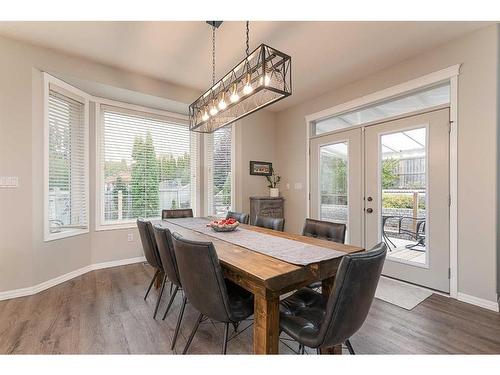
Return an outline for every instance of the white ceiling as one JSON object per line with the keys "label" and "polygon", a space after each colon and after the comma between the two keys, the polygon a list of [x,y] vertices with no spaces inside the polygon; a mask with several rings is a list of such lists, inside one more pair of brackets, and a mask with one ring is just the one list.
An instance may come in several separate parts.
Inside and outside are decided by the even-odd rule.
{"label": "white ceiling", "polygon": [[[292,56],[293,95],[270,107],[271,110],[282,110],[306,99],[352,81],[409,58],[488,24],[482,22],[256,22],[250,22],[250,49],[265,43]],[[136,72],[203,91],[211,85],[211,59],[212,55],[211,28],[202,21],[184,22],[0,22],[0,35],[6,36],[55,49],[110,65]],[[221,77],[245,56],[245,22],[227,21],[217,30],[217,77]]]}

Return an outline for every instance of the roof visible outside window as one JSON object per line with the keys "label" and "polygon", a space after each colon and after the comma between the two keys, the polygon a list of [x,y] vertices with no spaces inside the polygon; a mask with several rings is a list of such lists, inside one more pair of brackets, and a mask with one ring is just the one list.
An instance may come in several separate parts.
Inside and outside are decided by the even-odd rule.
{"label": "roof visible outside window", "polygon": [[389,118],[446,104],[450,102],[450,85],[447,81],[446,83],[428,88],[403,96],[391,99],[349,112],[318,121],[313,124],[313,135],[318,135],[324,133],[369,123]]}

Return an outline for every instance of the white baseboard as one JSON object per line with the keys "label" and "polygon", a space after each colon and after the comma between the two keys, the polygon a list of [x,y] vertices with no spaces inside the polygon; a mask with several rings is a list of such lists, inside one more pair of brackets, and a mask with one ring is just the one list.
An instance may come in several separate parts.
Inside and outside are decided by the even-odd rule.
{"label": "white baseboard", "polygon": [[499,305],[497,302],[484,299],[473,296],[458,292],[457,297],[458,300],[464,302],[478,306],[487,309],[497,312],[499,312]]}
{"label": "white baseboard", "polygon": [[43,282],[31,287],[22,288],[9,291],[0,292],[0,301],[3,300],[27,296],[35,294],[45,290],[91,271],[136,263],[144,262],[146,258],[142,257],[137,257],[106,262],[89,265],[76,270]]}
{"label": "white baseboard", "polygon": [[[93,264],[65,274],[38,284],[32,287],[28,287],[9,291],[0,292],[0,301],[3,300],[16,298],[35,294],[59,284],[94,270],[96,270],[137,263],[144,262],[145,258],[143,256]],[[458,292],[457,298],[458,300],[497,312],[499,312],[499,305],[497,302],[484,299]],[[430,291],[436,293],[436,291]]]}
{"label": "white baseboard", "polygon": [[141,257],[137,257],[119,260],[106,262],[98,263],[91,265],[91,270],[95,270],[114,267],[143,262],[147,261],[146,260],[144,256],[139,256]]}

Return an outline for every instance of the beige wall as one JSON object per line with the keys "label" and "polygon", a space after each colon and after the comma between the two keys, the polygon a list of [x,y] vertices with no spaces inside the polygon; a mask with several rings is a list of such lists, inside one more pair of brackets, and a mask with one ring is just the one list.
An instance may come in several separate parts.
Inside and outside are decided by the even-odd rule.
{"label": "beige wall", "polygon": [[[286,202],[286,230],[299,233],[306,215],[306,133],[305,116],[362,96],[421,76],[455,64],[463,63],[459,78],[458,131],[458,259],[459,263],[458,272],[459,292],[496,302],[496,279],[497,223],[496,217],[497,197],[496,177],[497,173],[498,79],[498,25],[480,30],[414,58],[343,87],[334,90],[279,113],[276,132],[277,146],[277,165],[283,177],[283,185],[290,183],[292,189],[283,191]],[[302,190],[294,190],[294,182],[302,183]]]}
{"label": "beige wall", "polygon": [[[95,130],[94,103],[90,103],[90,233],[48,242],[43,242],[43,77],[42,72],[46,71],[56,76],[73,77],[76,81],[85,80],[186,103],[190,102],[200,94],[196,91],[50,50],[0,37],[0,101],[0,176],[19,176],[19,188],[0,190],[0,292],[29,287],[92,264],[142,256],[142,249],[136,228],[115,230],[95,231]],[[270,160],[274,159],[274,114],[266,111],[261,111],[240,121],[235,134],[237,142],[235,159],[235,209],[248,211],[248,196],[268,192],[263,177],[248,176],[248,162],[255,159]],[[130,242],[126,238],[129,233],[133,234],[134,240]]]}
{"label": "beige wall", "polygon": [[[0,175],[19,176],[19,187],[14,189],[1,189],[0,197],[0,292],[28,287],[81,268],[90,264],[139,256],[142,252],[136,230],[94,231],[94,157],[95,149],[92,141],[90,151],[90,199],[90,233],[50,242],[43,242],[43,90],[42,71],[69,76],[184,102],[188,102],[200,93],[189,89],[110,67],[42,48],[0,37],[0,135]],[[130,232],[134,234],[134,241],[128,243],[126,235]],[[93,137],[94,120],[91,115],[91,141]]]}
{"label": "beige wall", "polygon": [[234,210],[250,213],[250,209],[249,196],[255,196],[270,195],[265,177],[259,176],[254,176],[249,174],[249,164],[250,160],[275,162],[275,147],[276,143],[275,134],[275,130],[276,114],[265,110],[261,110],[241,120],[235,127],[236,131],[235,137],[237,145],[235,159],[235,201]]}

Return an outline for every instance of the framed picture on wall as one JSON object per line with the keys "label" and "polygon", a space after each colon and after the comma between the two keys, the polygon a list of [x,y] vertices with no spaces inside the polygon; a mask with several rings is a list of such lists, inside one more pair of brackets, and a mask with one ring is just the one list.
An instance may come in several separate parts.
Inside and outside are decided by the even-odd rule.
{"label": "framed picture on wall", "polygon": [[267,176],[271,176],[272,172],[272,163],[270,162],[254,161],[250,161],[250,175]]}

